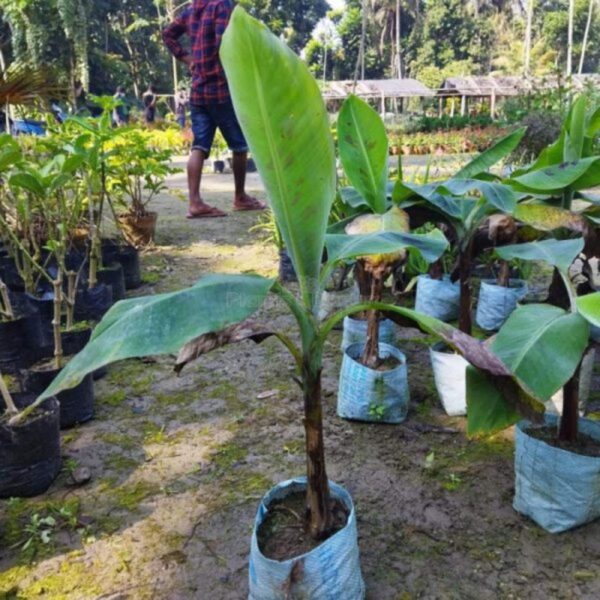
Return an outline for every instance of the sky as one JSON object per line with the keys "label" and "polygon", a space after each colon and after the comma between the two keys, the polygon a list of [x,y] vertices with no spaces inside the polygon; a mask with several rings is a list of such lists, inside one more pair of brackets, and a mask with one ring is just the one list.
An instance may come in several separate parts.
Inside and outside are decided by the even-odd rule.
{"label": "sky", "polygon": [[345,0],[327,0],[330,5],[334,8],[343,8],[345,4]]}

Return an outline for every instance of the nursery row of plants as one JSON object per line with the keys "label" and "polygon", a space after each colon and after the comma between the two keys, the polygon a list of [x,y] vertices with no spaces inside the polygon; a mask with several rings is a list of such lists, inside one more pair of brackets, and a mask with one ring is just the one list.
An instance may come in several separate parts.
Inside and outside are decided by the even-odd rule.
{"label": "nursery row of plants", "polygon": [[100,370],[89,376],[75,389],[61,395],[58,402],[48,403],[31,422],[15,431],[6,427],[5,418],[31,403],[90,338],[93,324],[101,319],[113,304],[125,298],[126,291],[140,287],[142,280],[138,249],[152,241],[157,214],[147,210],[148,203],[163,189],[166,176],[173,171],[170,165],[171,151],[151,145],[155,135],[134,128],[112,129],[110,100],[105,100],[104,115],[98,119],[73,118],[46,137],[0,137],[0,373],[13,376],[22,392],[11,397],[4,381],[0,387],[6,407],[1,431],[3,464],[0,468],[0,496],[29,496],[45,490],[61,468],[58,450],[58,426],[65,428],[90,420],[94,413],[94,380],[106,372]]}
{"label": "nursery row of plants", "polygon": [[[589,106],[586,97],[575,99],[558,139],[530,164],[502,178],[490,170],[517,148],[525,131],[508,133],[445,181],[409,182],[401,174],[390,181],[388,168],[389,142],[383,122],[369,106],[354,96],[345,101],[337,122],[337,153],[319,88],[303,63],[279,40],[238,6],[223,39],[221,53],[235,107],[268,194],[275,224],[297,278],[297,289],[258,275],[209,275],[183,291],[120,301],[105,314],[85,348],[70,360],[40,395],[14,402],[4,386],[3,439],[13,462],[0,468],[0,495],[12,495],[28,473],[47,474],[36,493],[49,485],[60,461],[56,409],[63,396],[112,362],[133,357],[178,353],[178,371],[210,349],[230,343],[276,337],[289,353],[303,394],[307,474],[281,483],[266,494],[259,508],[252,537],[249,576],[250,597],[276,599],[299,593],[308,598],[364,598],[365,588],[360,569],[356,514],[349,492],[328,479],[325,458],[321,395],[322,360],[326,339],[333,329],[344,324],[343,357],[338,398],[338,414],[345,419],[397,424],[407,418],[409,391],[406,359],[394,336],[394,326],[419,328],[437,340],[431,351],[436,386],[447,413],[466,416],[468,435],[486,435],[516,424],[515,508],[549,531],[558,533],[600,517],[600,427],[579,416],[595,328],[600,326],[600,297],[591,284],[597,248],[597,198],[588,190],[600,184],[600,157],[592,153],[600,128],[600,108]],[[545,264],[553,275],[546,303],[527,303],[526,281],[515,281],[514,262]],[[249,321],[271,294],[280,298],[297,324],[296,334]],[[62,232],[56,244],[45,242],[57,267],[53,282],[56,334],[64,276],[72,272],[60,247],[67,246]],[[403,293],[413,275],[417,276],[415,309],[385,301],[387,280],[393,275]],[[355,281],[357,293],[346,294],[338,311],[324,306],[324,292],[333,288],[331,279]],[[272,542],[288,525],[298,528],[304,533],[296,548],[281,553]],[[496,278],[481,282],[476,312],[473,293],[474,277],[483,261],[494,266]],[[48,440],[44,452],[33,456],[25,439],[43,427]],[[90,208],[90,259],[100,243]],[[65,181],[74,179],[70,156],[59,162]],[[572,282],[575,258],[583,265],[579,284]],[[36,188],[54,197],[52,178]],[[23,244],[14,227],[5,228],[7,238]],[[4,177],[11,190],[20,180],[16,173]],[[336,153],[345,172],[341,179],[336,168]],[[548,403],[559,406],[558,415],[547,412]],[[19,161],[11,159],[4,169],[8,173]],[[104,169],[83,169],[83,173],[104,173]],[[73,147],[86,149],[91,138]],[[332,207],[339,211],[331,225]],[[480,327],[474,337],[473,318]]]}

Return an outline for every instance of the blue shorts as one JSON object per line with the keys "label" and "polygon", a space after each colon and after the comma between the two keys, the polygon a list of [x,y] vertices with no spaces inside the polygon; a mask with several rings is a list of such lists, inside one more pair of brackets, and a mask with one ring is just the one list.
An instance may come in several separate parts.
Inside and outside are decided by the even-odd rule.
{"label": "blue shorts", "polygon": [[230,100],[224,103],[200,105],[191,105],[191,119],[194,138],[191,150],[202,150],[208,157],[212,146],[217,127],[218,127],[232,152],[240,153],[248,151],[248,146],[236,116],[232,102]]}

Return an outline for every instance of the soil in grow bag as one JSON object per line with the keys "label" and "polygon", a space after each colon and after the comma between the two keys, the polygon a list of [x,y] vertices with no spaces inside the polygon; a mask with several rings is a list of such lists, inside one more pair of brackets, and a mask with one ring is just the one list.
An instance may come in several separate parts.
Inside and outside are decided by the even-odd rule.
{"label": "soil in grow bag", "polygon": [[[321,545],[325,540],[315,540],[304,531],[304,517],[306,509],[306,492],[295,492],[279,500],[273,501],[269,506],[264,520],[258,529],[257,534],[259,547],[263,555],[269,559],[281,561],[288,560],[306,553]],[[347,523],[349,512],[340,500],[332,498],[333,526],[329,538],[345,527]]]}
{"label": "soil in grow bag", "polygon": [[543,427],[533,427],[524,429],[524,432],[531,437],[556,448],[577,454],[596,458],[600,458],[600,442],[592,437],[580,431],[577,440],[572,442],[568,441],[562,441],[557,438],[557,434],[556,427],[545,426]]}
{"label": "soil in grow bag", "polygon": [[[23,423],[15,427],[10,427],[0,414],[0,498],[36,496],[46,491],[59,473],[61,467],[59,423],[59,405],[56,399],[51,398],[38,407]],[[18,408],[23,409],[34,402],[35,394],[14,394],[13,399]]]}
{"label": "soil in grow bag", "polygon": [[[94,399],[93,378],[92,374],[88,374],[79,385],[58,394],[57,399],[60,404],[60,425],[61,429],[69,428],[77,424],[84,423],[92,419],[94,415]],[[52,382],[61,370],[55,368],[52,360],[32,366],[27,375],[26,386],[28,391],[38,394],[42,393]]]}

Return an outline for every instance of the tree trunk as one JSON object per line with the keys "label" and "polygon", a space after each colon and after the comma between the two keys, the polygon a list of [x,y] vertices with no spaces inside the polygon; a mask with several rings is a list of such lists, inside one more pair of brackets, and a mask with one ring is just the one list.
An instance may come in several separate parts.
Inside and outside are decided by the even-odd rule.
{"label": "tree trunk", "polygon": [[472,294],[470,277],[471,265],[471,258],[472,242],[469,242],[468,247],[464,250],[460,252],[459,259],[460,296],[459,330],[471,336],[472,330],[471,299]]}
{"label": "tree trunk", "polygon": [[568,23],[567,55],[566,72],[566,76],[569,77],[572,75],[572,66],[573,44],[574,10],[575,12],[575,0],[569,0]]}
{"label": "tree trunk", "polygon": [[442,280],[444,273],[443,265],[439,259],[430,265],[428,273],[431,279],[438,280]]}
{"label": "tree trunk", "polygon": [[576,442],[578,435],[579,413],[579,384],[581,364],[580,363],[574,375],[565,385],[563,389],[563,413],[560,421],[559,434],[559,440],[565,442]]}
{"label": "tree trunk", "polygon": [[589,33],[591,26],[593,14],[593,8],[595,0],[589,0],[589,6],[587,19],[584,34],[579,64],[578,70],[578,74],[582,74],[584,65]]}
{"label": "tree trunk", "polygon": [[534,0],[528,0],[527,6],[525,38],[524,51],[524,77],[530,77],[530,63],[532,39],[532,22],[533,16]]}
{"label": "tree trunk", "polygon": [[306,358],[303,367],[303,378],[305,417],[304,421],[306,440],[307,470],[306,517],[308,532],[314,540],[323,540],[330,534],[333,520],[331,510],[330,495],[324,455],[324,448],[321,393],[321,370],[315,371]]}
{"label": "tree trunk", "polygon": [[401,0],[396,0],[396,60],[397,78],[402,79],[403,75],[401,45]]}
{"label": "tree trunk", "polygon": [[[364,352],[361,361],[365,366],[371,369],[376,369],[380,366],[379,351],[379,311],[375,310],[369,310],[367,316],[368,321],[366,342]],[[373,275],[372,278],[370,301],[380,302],[382,299],[384,278]]]}

